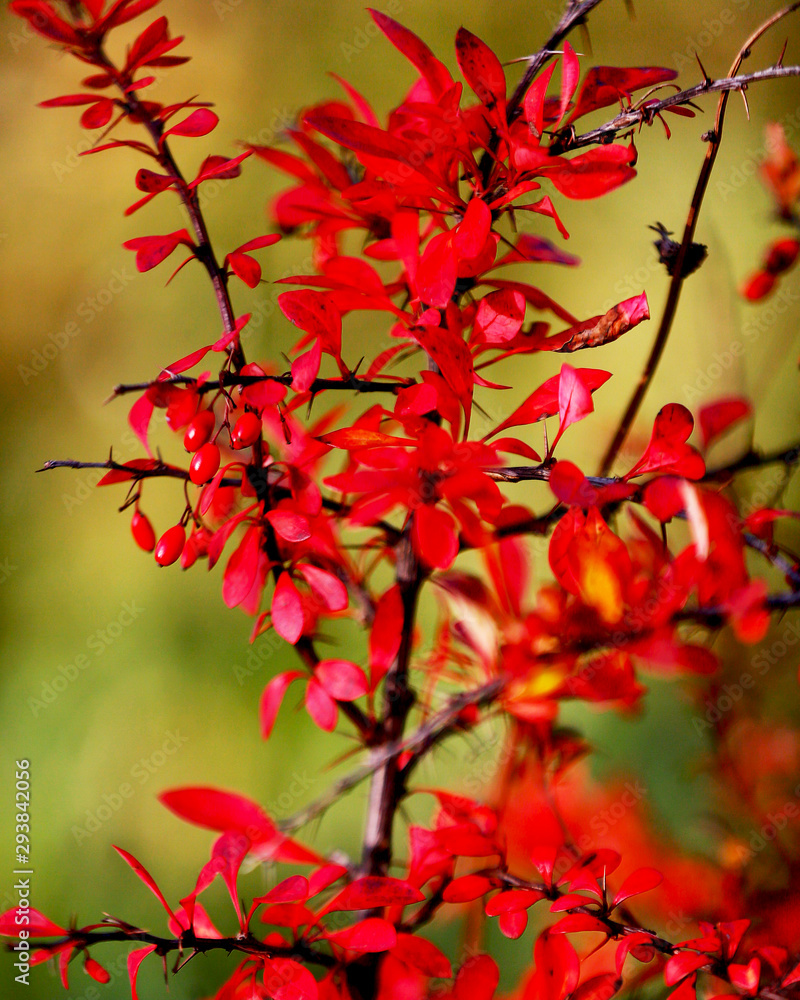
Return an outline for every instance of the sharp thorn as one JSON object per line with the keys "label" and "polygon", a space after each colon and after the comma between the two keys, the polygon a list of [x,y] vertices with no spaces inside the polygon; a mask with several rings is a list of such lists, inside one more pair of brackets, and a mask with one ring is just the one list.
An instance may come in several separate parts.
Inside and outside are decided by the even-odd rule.
{"label": "sharp thorn", "polygon": [[700,58],[698,53],[695,51],[695,57],[698,64],[703,75],[705,84],[709,84],[711,81],[711,79],[706,71]]}
{"label": "sharp thorn", "polygon": [[744,103],[746,115],[749,122],[750,120],[750,115],[749,106],[744,86],[740,91]]}

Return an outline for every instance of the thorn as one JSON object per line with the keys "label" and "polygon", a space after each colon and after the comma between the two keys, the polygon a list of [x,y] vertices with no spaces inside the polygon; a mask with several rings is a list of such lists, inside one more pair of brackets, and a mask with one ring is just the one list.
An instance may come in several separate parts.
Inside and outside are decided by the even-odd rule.
{"label": "thorn", "polygon": [[745,110],[748,121],[750,121],[750,117],[749,106],[745,91],[746,91],[746,85],[741,88],[740,93],[744,102]]}
{"label": "thorn", "polygon": [[704,82],[706,85],[710,84],[711,80],[703,65],[698,53],[695,51],[695,57],[698,64],[702,73],[704,78]]}
{"label": "thorn", "polygon": [[632,20],[636,20],[636,14],[632,0],[625,0],[625,6],[629,16]]}
{"label": "thorn", "polygon": [[783,67],[783,61],[787,47],[788,43],[788,37],[784,42],[784,44],[781,53],[776,63],[776,67]]}

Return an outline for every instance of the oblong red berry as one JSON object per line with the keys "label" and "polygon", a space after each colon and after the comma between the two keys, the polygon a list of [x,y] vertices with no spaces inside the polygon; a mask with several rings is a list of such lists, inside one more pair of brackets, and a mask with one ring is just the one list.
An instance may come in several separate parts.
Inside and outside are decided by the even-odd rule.
{"label": "oblong red berry", "polygon": [[170,565],[178,560],[184,547],[186,536],[184,525],[177,524],[166,531],[159,540],[155,548],[155,560],[161,566]]}
{"label": "oblong red berry", "polygon": [[210,442],[203,445],[195,454],[192,459],[189,472],[191,481],[200,486],[213,478],[220,466],[220,448],[215,444]]}
{"label": "oblong red berry", "polygon": [[184,445],[187,451],[195,452],[208,442],[215,428],[215,416],[212,410],[208,409],[198,412],[188,426],[184,436]]}
{"label": "oblong red berry", "polygon": [[237,421],[231,433],[231,438],[233,449],[240,449],[248,447],[255,443],[261,434],[262,426],[261,420],[255,413],[247,411]]}
{"label": "oblong red berry", "polygon": [[153,552],[156,544],[156,538],[154,530],[148,518],[137,509],[134,512],[131,523],[131,530],[136,544],[145,552]]}

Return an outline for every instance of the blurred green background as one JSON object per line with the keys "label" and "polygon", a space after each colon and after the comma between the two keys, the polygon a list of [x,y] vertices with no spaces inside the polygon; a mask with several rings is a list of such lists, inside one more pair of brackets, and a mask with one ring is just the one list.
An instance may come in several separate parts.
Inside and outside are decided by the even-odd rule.
{"label": "blurred green background", "polygon": [[[221,605],[219,572],[163,570],[132,545],[120,488],[96,489],[97,474],[67,471],[33,474],[45,459],[58,458],[130,458],[139,453],[127,428],[125,401],[101,406],[114,383],[144,379],[219,333],[213,298],[200,270],[188,268],[165,290],[166,270],[138,276],[123,240],[182,227],[179,209],[164,197],[127,220],[122,210],[137,198],[132,179],[141,162],[124,150],[79,159],[88,142],[72,109],[40,111],[35,102],[80,89],[81,70],[4,10],[0,15],[0,172],[0,253],[4,371],[0,569],[3,650],[0,695],[0,909],[12,905],[12,795],[14,760],[29,757],[32,768],[34,904],[56,921],[97,919],[103,911],[161,930],[158,906],[110,848],[120,843],[146,863],[170,900],[189,891],[213,835],[182,824],[157,804],[158,790],[182,784],[212,784],[249,794],[282,818],[325,789],[329,763],[352,747],[345,737],[321,740],[303,712],[284,711],[269,745],[259,739],[256,701],[269,676],[294,664],[289,648],[247,644],[251,621]],[[755,442],[770,449],[797,435],[798,277],[786,278],[787,295],[759,309],[741,303],[735,288],[779,230],[755,173],[768,120],[782,120],[795,147],[800,143],[800,86],[788,80],[751,89],[749,123],[739,99],[732,100],[725,139],[698,228],[710,260],[687,285],[668,352],[650,392],[629,457],[637,457],[657,408],[669,401],[696,404],[729,393],[747,393],[756,404]],[[213,101],[222,121],[211,139],[175,142],[177,157],[189,175],[206,154],[232,152],[238,139],[272,144],[303,106],[340,93],[327,71],[339,72],[385,112],[413,79],[406,62],[376,32],[360,2],[166,1],[159,6],[194,59],[158,81],[158,99],[167,102],[196,94]],[[638,137],[639,176],[632,184],[595,203],[556,201],[571,238],[567,247],[587,261],[580,271],[549,269],[531,278],[579,316],[591,316],[645,288],[657,318],[668,287],[646,227],[658,220],[680,232],[705,148],[699,136],[709,127],[716,101],[696,120],[670,118],[671,142],[658,124]],[[723,75],[740,43],[777,2],[636,0],[633,21],[621,0],[608,0],[591,16],[590,39],[577,32],[571,41],[588,64],[675,66],[686,87],[699,79],[694,47],[711,75]],[[705,786],[689,772],[699,747],[678,687],[655,682],[644,720],[621,723],[614,715],[579,717],[600,749],[600,769],[637,768],[652,791],[650,803],[665,824],[701,847]],[[455,72],[452,37],[462,22],[508,60],[536,50],[558,13],[558,2],[396,0],[384,9],[421,35]],[[652,341],[657,319],[580,363],[610,369],[616,377],[598,397],[590,433],[572,435],[565,453],[590,469],[625,403]],[[265,232],[264,205],[285,180],[250,160],[240,180],[206,187],[207,218],[218,251]],[[275,357],[292,342],[270,284],[251,292],[236,283],[236,308],[263,316],[246,348],[250,357]],[[319,850],[358,851],[362,793],[355,794],[307,833]],[[231,961],[197,958],[169,986],[174,1000],[210,995]],[[1,994],[37,1000],[61,993],[49,969],[35,969],[30,988],[18,987],[4,955]],[[787,63],[800,61],[797,24],[788,22],[756,48],[752,67],[771,64],[789,34]],[[299,270],[308,244],[288,239],[262,255],[267,277]],[[505,412],[560,366],[560,359],[535,357],[503,403]],[[174,520],[174,490],[149,489],[148,510],[159,532]],[[101,994],[114,999],[129,996],[121,951],[95,956],[109,965],[113,979]],[[729,345],[753,322],[760,323],[743,360],[720,365]],[[442,782],[459,773],[456,755],[442,752],[424,779]],[[140,976],[142,997],[166,996],[153,962]],[[529,960],[529,947],[519,942],[504,951],[508,977]],[[94,1000],[93,984],[75,967],[69,996]],[[723,460],[747,445],[747,429],[720,445],[713,458]],[[230,928],[229,908],[216,888],[209,895],[210,909]],[[253,871],[243,885],[256,894],[273,875]],[[521,502],[542,504],[542,494],[518,489]],[[112,53],[133,34],[124,29],[113,38]],[[540,218],[535,230],[559,239]],[[134,791],[119,804],[122,784]]]}

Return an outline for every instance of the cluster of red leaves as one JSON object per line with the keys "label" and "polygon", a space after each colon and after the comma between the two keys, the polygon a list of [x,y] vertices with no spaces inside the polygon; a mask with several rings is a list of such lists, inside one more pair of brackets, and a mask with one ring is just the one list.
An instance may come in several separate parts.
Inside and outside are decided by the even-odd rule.
{"label": "cluster of red leaves", "polygon": [[[111,65],[102,46],[108,32],[148,11],[158,0],[68,3],[16,0],[11,5],[35,30],[93,68],[83,91],[44,102],[47,107],[83,106],[82,127],[109,131],[123,122],[144,128],[148,140],[112,139],[90,151],[131,147],[157,168],[139,170],[130,215],[167,190],[179,196],[193,228],[127,240],[141,273],[155,268],[179,249],[206,268],[222,312],[223,332],[149,381],[128,415],[147,456],[110,468],[100,484],[128,483],[134,539],[162,565],[226,562],[222,577],[223,602],[255,616],[253,639],[270,628],[299,650],[304,668],[281,673],[267,683],[259,706],[262,736],[269,738],[291,684],[302,681],[307,714],[326,733],[345,715],[381,761],[396,762],[397,801],[411,790],[433,794],[438,808],[430,825],[412,825],[401,875],[333,863],[287,835],[259,805],[232,792],[198,786],[164,792],[160,800],[180,818],[220,834],[193,888],[174,909],[136,858],[116,849],[165,909],[173,944],[118,921],[66,929],[30,910],[29,936],[42,941],[31,962],[57,956],[64,985],[74,957],[100,983],[109,975],[88,953],[98,940],[148,941],[127,958],[134,1000],[139,966],[149,953],[222,947],[247,953],[217,996],[220,1000],[424,1000],[434,979],[453,980],[436,994],[459,1000],[491,1000],[499,981],[498,967],[486,954],[469,957],[455,974],[445,954],[416,933],[441,907],[476,904],[512,940],[524,934],[532,906],[553,915],[534,943],[533,965],[515,991],[522,1000],[604,1000],[661,972],[677,1000],[693,998],[701,972],[715,997],[791,990],[800,979],[790,947],[764,941],[741,945],[749,924],[709,905],[697,936],[677,943],[644,928],[630,913],[630,900],[701,871],[684,858],[656,853],[632,870],[616,845],[573,846],[565,830],[591,820],[555,812],[548,787],[589,751],[583,739],[558,727],[560,703],[573,699],[627,711],[643,699],[642,667],[667,676],[711,677],[719,668],[715,655],[680,629],[692,610],[731,625],[740,641],[756,642],[768,628],[764,582],[753,578],[745,557],[746,532],[777,554],[773,525],[792,511],[759,509],[744,517],[707,475],[703,453],[690,443],[695,419],[678,403],[661,408],[643,456],[622,476],[598,480],[555,454],[568,428],[590,417],[610,371],[565,364],[479,439],[469,436],[476,391],[504,392],[482,372],[520,354],[577,352],[610,343],[650,317],[644,292],[583,321],[527,280],[497,277],[505,266],[580,263],[545,236],[516,230],[516,221],[541,216],[563,239],[569,236],[550,195],[581,201],[609,194],[636,176],[633,139],[566,155],[559,139],[582,117],[675,78],[670,69],[595,67],[584,74],[569,42],[515,103],[496,53],[463,27],[456,36],[455,57],[466,88],[418,37],[383,13],[371,11],[375,24],[418,74],[412,88],[383,121],[353,85],[337,78],[345,96],[310,107],[284,135],[291,148],[254,146],[234,157],[208,155],[190,182],[178,170],[169,142],[210,135],[218,119],[204,101],[164,105],[139,96],[155,81],[149,71],[182,63],[163,16],[134,39],[122,67]],[[442,789],[407,789],[417,758],[412,748],[391,744],[397,690],[386,681],[400,663],[422,674],[425,711],[448,697],[496,684],[494,704],[510,718],[512,756],[521,747],[541,764],[535,793],[515,778],[498,809]],[[314,273],[286,278],[279,309],[300,332],[288,372],[246,361],[240,341],[251,315],[234,313],[227,285],[234,276],[252,290],[263,278],[255,252],[276,243],[277,234],[252,237],[216,261],[199,207],[198,187],[208,180],[235,177],[252,154],[293,178],[270,208],[276,227],[311,241]],[[175,477],[186,486],[187,506],[159,539],[140,506],[148,478]],[[317,653],[325,618],[351,617],[367,631],[365,663]],[[243,908],[239,874],[246,860],[310,866],[309,875],[291,874]],[[783,143],[763,167],[786,220],[795,221],[798,162]],[[698,413],[703,450],[751,412],[746,400],[725,398]],[[338,406],[311,422],[300,414],[334,390],[380,392],[393,401],[346,416]],[[154,457],[148,431],[156,408],[193,455],[187,468]],[[236,937],[223,937],[198,899],[220,875],[238,920]],[[433,639],[427,646],[414,632],[414,604],[423,585],[442,596]],[[358,312],[386,320],[388,339],[348,346],[343,327]],[[533,590],[529,535],[552,530],[547,555],[552,579]],[[413,747],[482,721],[478,695]],[[545,516],[510,499],[518,479],[540,480]],[[771,250],[763,272],[772,281],[795,260],[785,240]],[[456,567],[460,554],[478,550],[484,573]],[[20,910],[0,916],[0,934],[16,937]],[[220,375],[185,373],[216,356]],[[558,422],[540,446],[534,424]],[[764,294],[764,276],[747,287],[750,299]],[[411,371],[402,377],[386,371],[402,361]],[[622,507],[630,517],[624,533],[616,520]],[[561,84],[548,93],[558,64]]]}
{"label": "cluster of red leaves", "polygon": [[[791,226],[796,235],[800,226],[797,211],[798,201],[800,197],[800,162],[796,153],[788,144],[783,127],[779,124],[773,123],[767,127],[767,145],[769,153],[759,168],[759,174],[774,202],[778,218]],[[750,301],[761,301],[775,289],[779,277],[791,269],[800,255],[800,239],[795,235],[778,239],[769,246],[764,255],[761,267],[746,280],[742,289],[743,296]]]}

